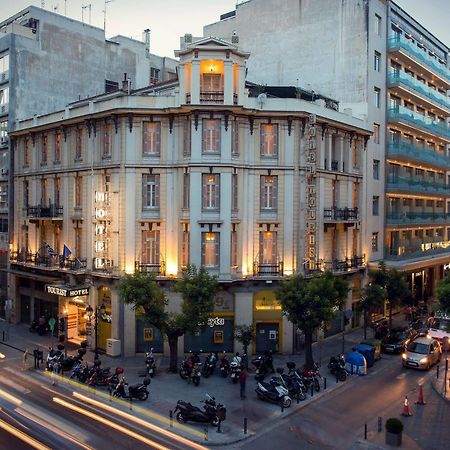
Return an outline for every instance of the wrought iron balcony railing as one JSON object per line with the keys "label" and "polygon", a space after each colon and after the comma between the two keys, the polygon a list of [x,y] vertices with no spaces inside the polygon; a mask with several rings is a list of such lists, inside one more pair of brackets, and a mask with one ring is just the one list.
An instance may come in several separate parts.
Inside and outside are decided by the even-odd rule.
{"label": "wrought iron balcony railing", "polygon": [[333,208],[324,209],[324,220],[333,221],[358,221],[358,208],[346,208],[348,207],[343,208],[331,207]]}
{"label": "wrought iron balcony railing", "polygon": [[365,263],[364,256],[359,256],[355,255],[351,257],[347,257],[343,259],[335,259],[331,261],[324,261],[323,266],[324,270],[329,270],[333,272],[344,272],[364,267]]}
{"label": "wrought iron balcony railing", "polygon": [[55,218],[62,218],[63,214],[63,207],[58,205],[53,204],[49,204],[48,206],[39,205],[33,206],[27,206],[27,217],[48,219]]}
{"label": "wrought iron balcony railing", "polygon": [[218,103],[223,104],[224,100],[224,92],[222,91],[215,91],[217,92],[211,91],[201,91],[200,94],[200,102],[203,103]]}
{"label": "wrought iron balcony railing", "polygon": [[166,271],[165,267],[165,263],[166,262],[162,261],[159,263],[145,263],[137,261],[135,263],[135,271],[141,273],[150,273],[154,274],[158,276],[165,276]]}
{"label": "wrought iron balcony railing", "polygon": [[255,260],[253,267],[253,272],[255,276],[283,276],[283,262],[281,261],[276,262],[272,263],[263,263]]}
{"label": "wrought iron balcony railing", "polygon": [[85,258],[70,257],[64,259],[62,255],[50,255],[42,253],[37,253],[17,251],[10,251],[10,262],[15,263],[38,266],[40,267],[56,269],[56,268],[74,271],[85,271],[87,267],[87,259]]}

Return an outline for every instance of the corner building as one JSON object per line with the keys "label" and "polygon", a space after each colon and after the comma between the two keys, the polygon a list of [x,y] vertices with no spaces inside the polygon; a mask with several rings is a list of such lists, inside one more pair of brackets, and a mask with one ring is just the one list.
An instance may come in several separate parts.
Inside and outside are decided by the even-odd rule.
{"label": "corner building", "polygon": [[[361,235],[364,206],[362,194],[365,147],[371,131],[362,120],[337,111],[340,105],[326,98],[304,100],[297,88],[280,88],[278,96],[258,95],[257,85],[245,81],[248,54],[239,48],[237,35],[229,41],[217,38],[195,38],[187,34],[181,42],[178,80],[164,82],[128,93],[128,89],[70,104],[62,111],[19,122],[13,134],[17,220],[15,224],[10,274],[17,321],[25,321],[20,315],[24,302],[35,304],[45,297],[60,317],[67,317],[73,339],[82,339],[89,331],[84,312],[88,304],[105,307],[106,322],[99,325],[99,346],[104,349],[108,338],[117,339],[122,353],[129,356],[153,346],[157,352],[168,351],[158,330],[136,318],[133,310],[120,302],[116,287],[121,275],[135,271],[154,272],[163,287],[169,288],[188,264],[202,265],[219,278],[221,289],[215,300],[215,309],[205,329],[197,336],[185,336],[179,350],[237,351],[232,329],[239,324],[255,324],[257,336],[253,351],[291,352],[295,348],[297,332],[283,315],[273,290],[281,278],[299,272],[309,276],[325,268],[348,279],[351,285],[346,310],[357,300],[366,265],[367,244]],[[176,310],[180,305],[180,297],[168,289],[169,309]],[[331,324],[330,333],[335,332],[340,324]],[[60,138],[49,141],[45,137],[56,134]]]}

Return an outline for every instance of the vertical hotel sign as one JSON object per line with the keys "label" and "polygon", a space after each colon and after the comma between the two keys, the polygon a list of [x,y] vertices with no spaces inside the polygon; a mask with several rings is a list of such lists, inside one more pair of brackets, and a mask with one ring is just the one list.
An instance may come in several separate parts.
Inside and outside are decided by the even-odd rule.
{"label": "vertical hotel sign", "polygon": [[315,269],[317,260],[317,191],[316,164],[317,160],[316,125],[316,115],[312,114],[308,116],[307,139],[306,164],[306,203],[307,207],[306,216],[306,230],[305,234],[306,239],[304,269]]}
{"label": "vertical hotel sign", "polygon": [[109,257],[109,230],[111,222],[110,215],[110,211],[109,192],[100,192],[96,191],[94,196],[95,210],[95,221],[94,228],[95,226],[94,253],[94,268],[98,270],[103,270],[112,266],[112,262]]}

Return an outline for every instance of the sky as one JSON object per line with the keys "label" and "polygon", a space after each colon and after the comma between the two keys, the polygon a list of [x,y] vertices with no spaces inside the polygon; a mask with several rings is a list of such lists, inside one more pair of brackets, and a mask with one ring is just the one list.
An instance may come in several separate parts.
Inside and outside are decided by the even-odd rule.
{"label": "sky", "polygon": [[[143,40],[143,30],[149,28],[151,32],[151,52],[163,56],[174,56],[173,51],[179,48],[179,38],[187,32],[195,36],[203,36],[203,25],[218,21],[221,14],[234,10],[236,4],[243,0],[106,0],[106,36],[110,37],[119,34],[139,40]],[[44,2],[45,8],[77,20],[82,20],[82,10],[85,23],[89,23],[89,8],[82,9],[82,6],[91,5],[91,24],[103,28],[104,18],[105,0],[0,0],[0,22],[30,5],[41,6]],[[450,0],[396,0],[396,3],[410,14],[445,44],[450,47]]]}

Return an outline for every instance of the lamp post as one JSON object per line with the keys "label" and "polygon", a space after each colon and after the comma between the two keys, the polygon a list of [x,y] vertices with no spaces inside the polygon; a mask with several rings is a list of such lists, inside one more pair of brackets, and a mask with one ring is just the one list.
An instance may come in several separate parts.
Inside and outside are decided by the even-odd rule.
{"label": "lamp post", "polygon": [[95,359],[98,359],[98,320],[99,314],[104,314],[106,309],[105,305],[103,304],[99,307],[100,306],[95,306],[95,312],[91,305],[87,305],[86,312],[88,316],[90,323],[92,319],[92,316],[94,316],[94,323],[95,345],[95,349],[94,351],[95,355]]}

